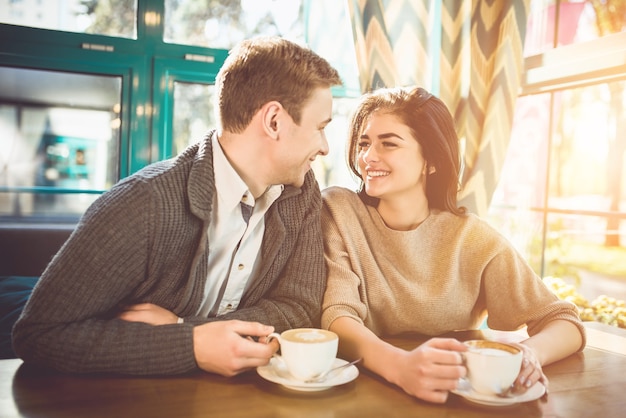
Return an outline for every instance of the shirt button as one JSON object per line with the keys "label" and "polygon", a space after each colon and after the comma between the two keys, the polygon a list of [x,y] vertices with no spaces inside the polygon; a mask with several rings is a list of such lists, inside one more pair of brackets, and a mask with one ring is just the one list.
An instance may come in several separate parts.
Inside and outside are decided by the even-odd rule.
{"label": "shirt button", "polygon": [[246,195],[243,195],[241,201],[245,203],[246,201],[247,203],[248,197],[247,193]]}
{"label": "shirt button", "polygon": [[240,270],[240,271],[244,269],[244,265],[243,264],[239,264],[238,266],[238,270]]}

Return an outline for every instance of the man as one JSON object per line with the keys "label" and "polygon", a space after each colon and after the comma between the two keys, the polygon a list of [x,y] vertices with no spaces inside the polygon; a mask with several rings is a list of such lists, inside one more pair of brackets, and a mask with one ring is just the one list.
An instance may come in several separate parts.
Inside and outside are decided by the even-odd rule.
{"label": "man", "polygon": [[72,234],[42,275],[13,330],[14,351],[28,363],[43,365],[69,372],[110,372],[138,375],[175,374],[200,369],[229,376],[267,363],[277,348],[276,343],[264,344],[266,334],[294,327],[319,326],[321,301],[326,282],[319,214],[321,203],[319,187],[310,168],[316,157],[329,151],[324,129],[331,119],[332,103],[331,86],[340,84],[339,74],[325,60],[309,50],[281,38],[258,38],[242,42],[229,56],[216,78],[219,128],[175,158],[156,163],[119,182],[88,209]]}

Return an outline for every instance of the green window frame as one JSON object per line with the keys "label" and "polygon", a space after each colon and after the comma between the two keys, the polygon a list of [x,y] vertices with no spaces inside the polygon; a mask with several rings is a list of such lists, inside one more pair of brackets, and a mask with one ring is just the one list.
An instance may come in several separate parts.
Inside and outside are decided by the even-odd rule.
{"label": "green window frame", "polygon": [[[0,45],[0,66],[120,77],[122,82],[120,109],[121,124],[120,129],[117,181],[151,163],[171,156],[172,152],[173,81],[213,84],[217,73],[228,54],[226,50],[167,43],[163,41],[163,26],[164,4],[162,0],[137,0],[137,39],[42,29],[0,23],[0,39],[11,40]],[[82,193],[99,194],[103,190],[81,190]],[[42,193],[34,187],[20,192]],[[12,192],[6,187],[0,186],[0,192]],[[56,193],[53,189],[45,193]]]}

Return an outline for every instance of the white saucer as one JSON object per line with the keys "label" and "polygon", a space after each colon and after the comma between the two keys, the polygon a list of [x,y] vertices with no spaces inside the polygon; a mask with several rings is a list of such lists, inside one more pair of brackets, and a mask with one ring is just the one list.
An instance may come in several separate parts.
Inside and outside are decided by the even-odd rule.
{"label": "white saucer", "polygon": [[535,400],[540,398],[545,392],[545,387],[542,383],[537,382],[523,394],[517,395],[513,395],[507,398],[502,398],[495,395],[488,395],[477,392],[470,388],[468,382],[466,385],[462,383],[456,390],[450,391],[472,402],[483,405],[492,406],[506,406]]}
{"label": "white saucer", "polygon": [[[325,381],[314,383],[305,383],[292,377],[285,365],[274,358],[273,357],[268,365],[257,367],[257,371],[260,376],[268,381],[279,384],[290,389],[300,391],[319,391],[328,389],[332,387],[344,384],[353,380],[358,376],[359,372],[358,368],[352,365],[329,375]],[[349,362],[336,358],[332,367],[338,367]]]}

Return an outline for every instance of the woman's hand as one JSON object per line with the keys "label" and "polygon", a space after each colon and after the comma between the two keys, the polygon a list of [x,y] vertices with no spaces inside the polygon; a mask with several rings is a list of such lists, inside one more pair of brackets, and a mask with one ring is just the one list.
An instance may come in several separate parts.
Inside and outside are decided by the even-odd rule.
{"label": "woman's hand", "polygon": [[541,382],[545,386],[547,391],[548,385],[548,380],[543,372],[542,367],[534,350],[523,343],[514,344],[521,349],[523,353],[523,358],[520,372],[514,384],[512,393],[517,394],[524,393],[537,382]]}
{"label": "woman's hand", "polygon": [[157,325],[176,324],[178,320],[178,316],[172,312],[155,304],[147,303],[142,303],[140,304],[130,305],[120,312],[116,317],[120,319],[131,322],[143,322],[152,325]]}
{"label": "woman's hand", "polygon": [[468,349],[464,344],[455,339],[447,338],[432,338],[410,352],[406,352],[390,376],[396,376],[389,380],[396,384],[409,394],[430,402],[442,403],[446,401],[450,390],[456,389],[460,378],[465,377],[466,369],[463,363],[463,357],[461,353]]}

